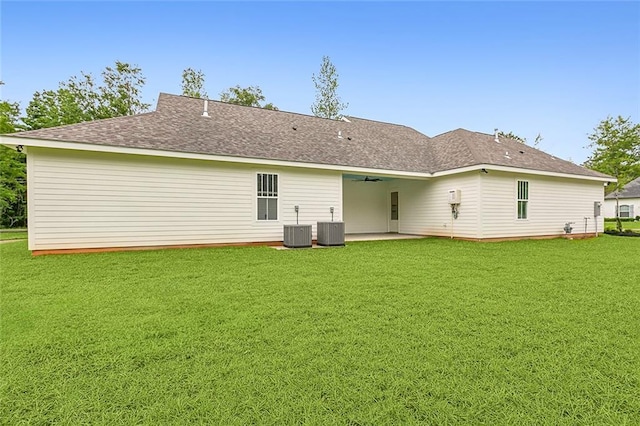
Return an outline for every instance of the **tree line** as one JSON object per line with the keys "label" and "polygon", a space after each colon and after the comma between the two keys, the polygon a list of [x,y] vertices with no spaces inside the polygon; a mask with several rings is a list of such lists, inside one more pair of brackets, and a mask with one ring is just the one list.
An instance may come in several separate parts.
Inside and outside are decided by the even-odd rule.
{"label": "tree line", "polygon": [[[82,72],[59,84],[58,89],[36,91],[25,110],[25,116],[20,116],[20,104],[0,99],[0,135],[25,130],[32,130],[142,113],[147,111],[151,105],[142,101],[142,92],[146,79],[138,66],[116,61],[113,66],[107,66],[101,73],[100,82],[91,74]],[[588,137],[591,143],[592,154],[584,165],[590,168],[616,177],[619,181],[607,188],[607,192],[618,191],[626,184],[640,175],[640,124],[633,124],[631,118],[608,117],[600,123]],[[26,155],[0,145],[0,227],[23,227],[27,224],[26,201]],[[312,81],[316,90],[315,101],[311,106],[312,115],[328,119],[339,119],[348,105],[338,96],[339,78],[337,70],[328,56],[323,56],[318,74],[312,74]],[[279,110],[273,103],[267,101],[261,89],[258,85],[244,87],[237,85],[220,92],[219,99],[224,102],[273,110]],[[200,70],[188,68],[182,72],[182,95],[198,98],[208,98],[204,88],[205,74]],[[512,132],[506,133],[499,134],[527,144],[525,139]],[[535,147],[542,138],[539,134],[534,142]]]}

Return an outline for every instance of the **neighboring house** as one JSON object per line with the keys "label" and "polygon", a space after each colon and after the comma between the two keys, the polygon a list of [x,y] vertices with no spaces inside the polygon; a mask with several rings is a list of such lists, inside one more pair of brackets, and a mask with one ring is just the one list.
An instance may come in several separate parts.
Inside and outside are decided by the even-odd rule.
{"label": "neighboring house", "polygon": [[619,200],[618,211],[616,211],[616,195],[614,191],[605,197],[605,202],[604,213],[605,217],[610,218],[618,217],[623,218],[633,218],[640,215],[640,177],[627,184],[619,193],[618,198]]}
{"label": "neighboring house", "polygon": [[[297,223],[294,206],[299,206],[299,223],[314,224],[318,221],[344,220],[347,233],[379,233],[390,232],[480,240],[561,236],[566,222],[573,222],[575,231],[582,234],[586,217],[588,234],[603,229],[603,217],[594,218],[594,202],[603,202],[604,184],[614,179],[506,138],[459,129],[431,138],[405,126],[349,117],[339,121],[161,93],[155,112],[1,136],[1,144],[21,147],[27,152],[29,248],[34,250],[159,246],[282,241],[283,224]],[[454,216],[449,200],[451,190],[459,190],[460,199]]]}

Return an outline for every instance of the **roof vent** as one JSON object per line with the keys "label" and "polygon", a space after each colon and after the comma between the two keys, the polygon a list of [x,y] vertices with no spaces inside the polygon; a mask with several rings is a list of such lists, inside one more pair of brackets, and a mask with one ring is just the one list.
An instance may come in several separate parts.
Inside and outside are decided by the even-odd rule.
{"label": "roof vent", "polygon": [[346,122],[349,123],[350,123],[350,119],[349,121],[346,117],[342,116],[344,117],[341,117],[341,120]]}
{"label": "roof vent", "polygon": [[342,133],[340,130],[338,133],[338,137],[339,139],[343,139]]}
{"label": "roof vent", "polygon": [[508,159],[511,159],[511,157],[510,157],[508,152],[505,152],[505,153],[504,157]]}
{"label": "roof vent", "polygon": [[204,101],[204,110],[202,114],[203,117],[209,117],[208,110],[208,101],[206,98]]}
{"label": "roof vent", "polygon": [[496,143],[500,143],[499,136],[499,132],[497,128],[495,128],[494,131],[494,139]]}

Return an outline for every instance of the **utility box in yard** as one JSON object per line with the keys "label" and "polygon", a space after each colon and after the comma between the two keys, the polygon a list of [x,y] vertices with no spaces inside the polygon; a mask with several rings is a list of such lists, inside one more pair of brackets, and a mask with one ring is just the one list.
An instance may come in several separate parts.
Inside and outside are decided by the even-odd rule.
{"label": "utility box in yard", "polygon": [[323,246],[344,246],[345,242],[345,227],[344,222],[317,222],[317,244]]}
{"label": "utility box in yard", "polygon": [[284,225],[284,236],[283,243],[285,247],[294,248],[312,247],[312,225]]}

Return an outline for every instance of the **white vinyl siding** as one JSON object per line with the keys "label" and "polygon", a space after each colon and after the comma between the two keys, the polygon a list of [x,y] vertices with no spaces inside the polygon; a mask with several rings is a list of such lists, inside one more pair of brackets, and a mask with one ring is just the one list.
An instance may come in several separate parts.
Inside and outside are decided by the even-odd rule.
{"label": "white vinyl siding", "polygon": [[[564,234],[563,228],[566,222],[573,222],[574,232],[584,232],[584,217],[588,217],[587,224],[587,232],[591,233],[597,231],[603,231],[603,215],[594,220],[594,201],[603,202],[604,188],[601,182],[575,179],[531,175],[519,176],[510,173],[491,171],[482,176],[482,201],[481,205],[483,238],[560,235]],[[528,220],[519,220],[514,212],[514,200],[518,199],[517,186],[513,181],[524,180],[529,181],[527,210]]]}
{"label": "white vinyl siding", "polygon": [[[394,180],[394,187],[398,188],[400,198],[399,213],[399,233],[436,236],[470,238],[479,238],[479,202],[480,180],[477,172],[471,172],[425,180]],[[448,202],[449,190],[461,189],[461,202],[458,208],[459,213],[458,218],[452,220],[451,207]]]}
{"label": "white vinyl siding", "polygon": [[[331,219],[330,207],[335,207],[334,220],[342,220],[342,181],[340,172],[279,167],[257,170],[249,165],[236,165],[220,162],[36,148],[29,148],[29,244],[31,250],[172,245],[273,241],[282,241],[282,224],[295,223],[294,205],[300,205],[300,219],[312,222]],[[257,221],[256,173],[278,174],[279,221]]]}
{"label": "white vinyl siding", "polygon": [[379,182],[368,182],[360,180],[355,181],[349,178],[343,179],[344,189],[344,195],[343,199],[344,207],[345,232],[350,234],[357,233],[380,233],[388,231],[388,222],[387,215],[388,203],[387,199],[388,195],[388,183],[383,181]]}

